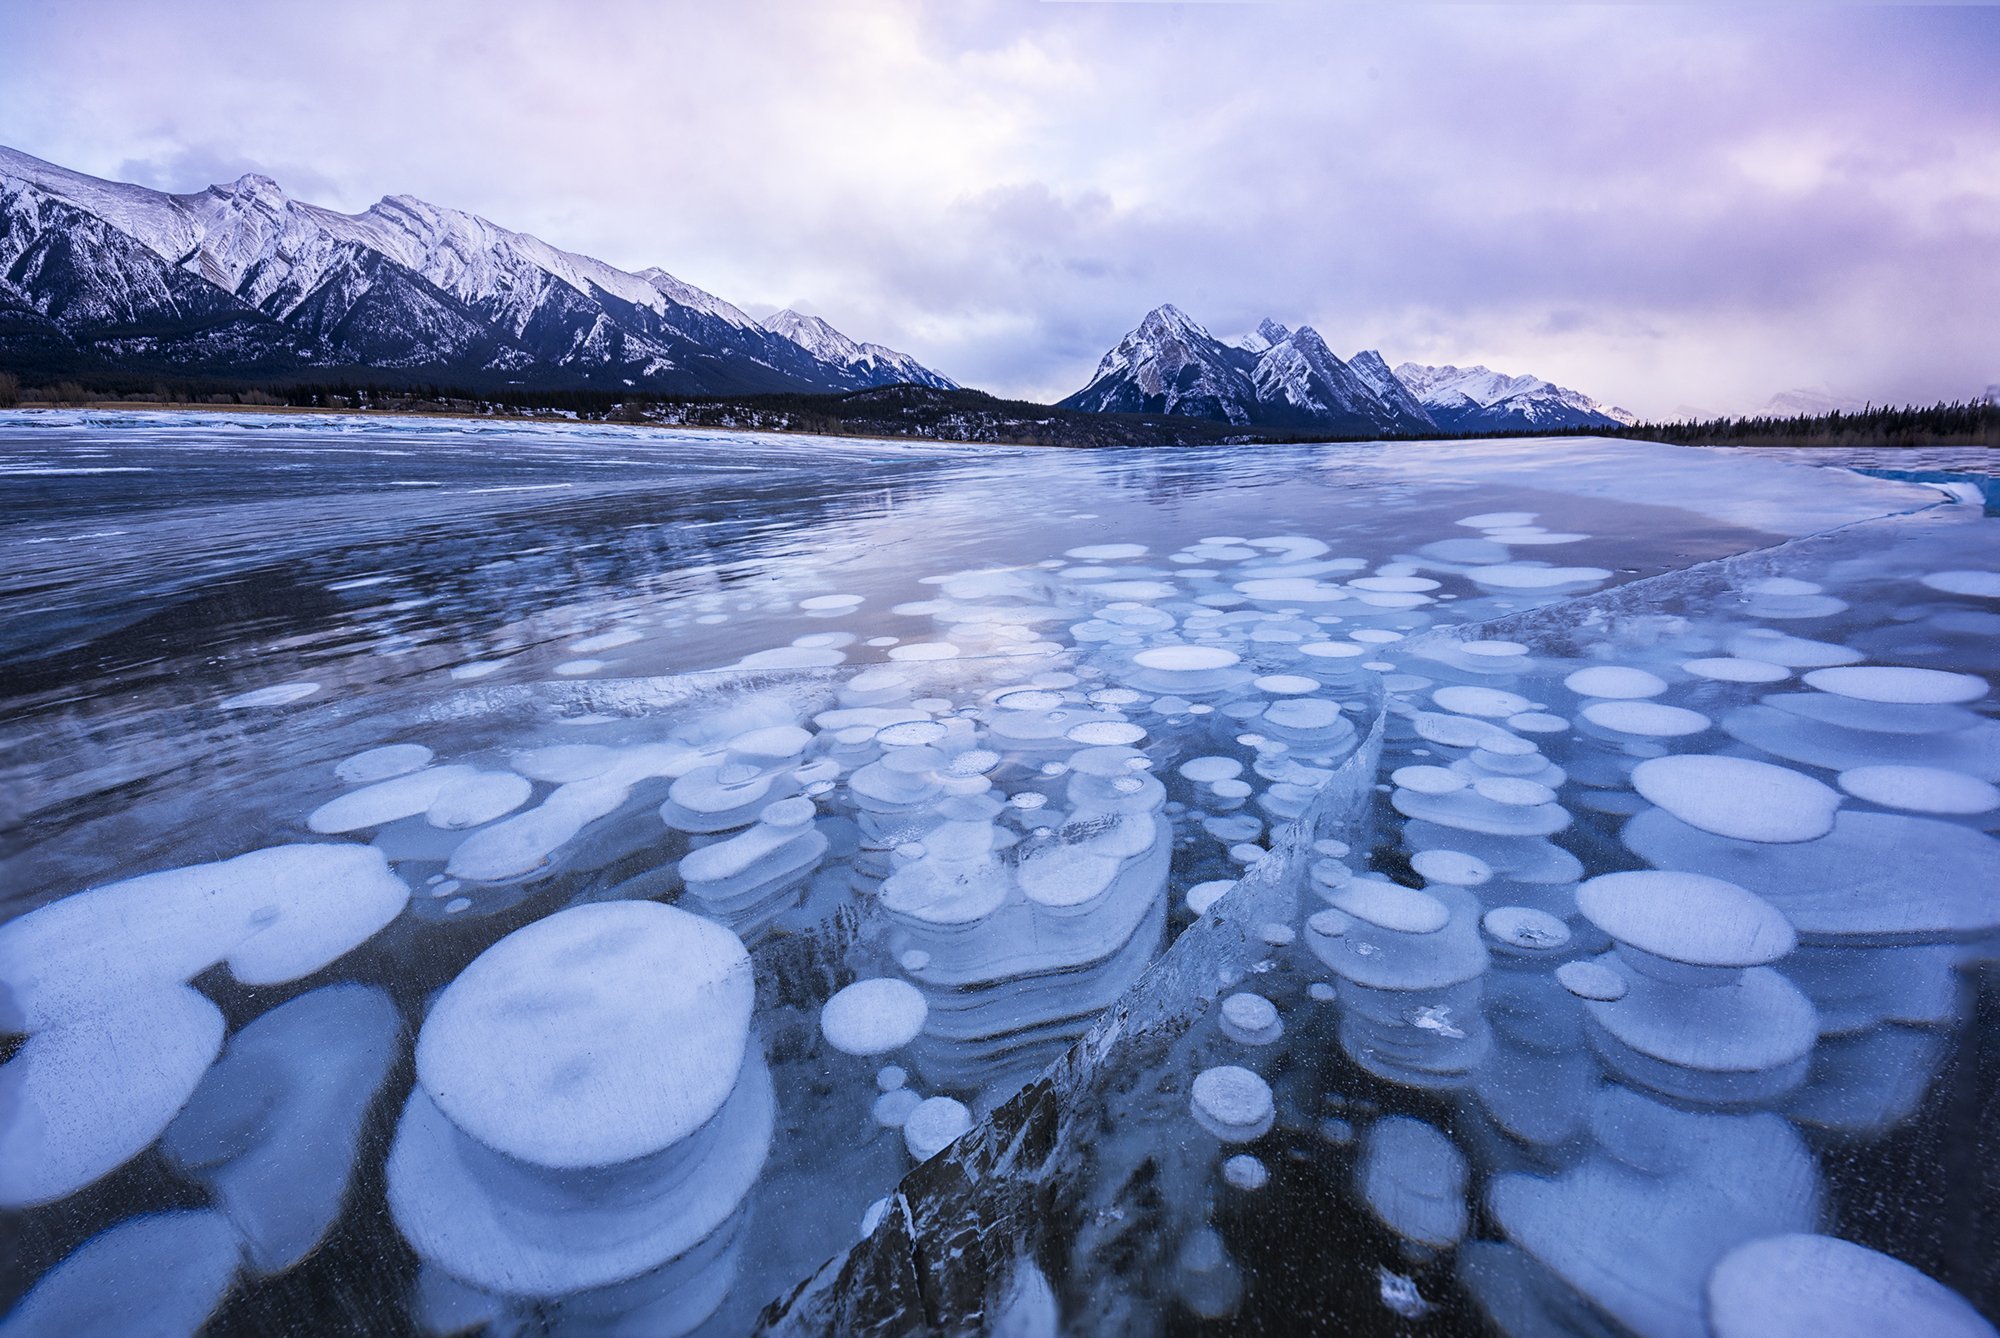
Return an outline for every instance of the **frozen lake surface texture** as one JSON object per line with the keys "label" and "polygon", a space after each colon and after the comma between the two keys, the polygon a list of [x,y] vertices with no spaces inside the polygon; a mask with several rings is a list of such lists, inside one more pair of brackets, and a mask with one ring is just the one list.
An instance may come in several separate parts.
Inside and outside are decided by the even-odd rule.
{"label": "frozen lake surface texture", "polygon": [[1585,440],[1053,453],[603,428],[229,415],[0,414],[0,870],[0,1334],[1016,1334],[1989,1335],[2000,1292],[2000,891],[2000,526],[1948,459],[1893,481],[1788,455]]}

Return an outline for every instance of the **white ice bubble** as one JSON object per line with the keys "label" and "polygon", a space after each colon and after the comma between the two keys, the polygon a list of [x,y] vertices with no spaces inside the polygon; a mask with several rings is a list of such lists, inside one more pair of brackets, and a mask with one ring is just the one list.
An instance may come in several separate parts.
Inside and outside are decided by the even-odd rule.
{"label": "white ice bubble", "polygon": [[1714,755],[1677,755],[1643,760],[1632,770],[1633,787],[1647,800],[1691,826],[1710,833],[1739,840],[1772,843],[1803,842],[1827,834],[1842,798],[1836,791],[1799,772],[1751,759]]}
{"label": "white ice bubble", "polygon": [[2000,787],[1961,772],[1916,765],[1881,765],[1859,767],[1840,772],[1836,783],[1849,794],[1868,802],[1908,811],[1952,815],[1968,815],[1988,812],[2000,807]]}
{"label": "white ice bubble", "polygon": [[1244,764],[1234,759],[1221,756],[1204,756],[1194,758],[1182,763],[1178,769],[1180,775],[1196,783],[1211,784],[1217,781],[1231,779],[1241,774]]}
{"label": "white ice bubble", "polygon": [[1197,917],[1206,914],[1213,904],[1237,884],[1233,879],[1207,881],[1196,884],[1187,891],[1184,900],[1189,911]]}
{"label": "white ice bubble", "polygon": [[924,1099],[921,1094],[905,1086],[884,1092],[877,1096],[871,1107],[871,1115],[876,1123],[886,1128],[902,1129],[911,1114],[922,1104]]}
{"label": "white ice bubble", "polygon": [[1241,992],[1224,997],[1220,1007],[1219,1025],[1224,1034],[1240,1044],[1260,1046],[1274,1043],[1282,1036],[1284,1028],[1277,1009],[1269,1000],[1258,994]]}
{"label": "white ice bubble", "polygon": [[238,981],[248,985],[278,984],[315,972],[376,933],[405,907],[410,891],[376,848],[347,844],[303,844],[274,847],[219,862],[148,874],[61,898],[0,926],[0,1025],[31,1032],[104,1010],[124,998],[178,985],[224,960]]}
{"label": "white ice bubble", "polygon": [[293,682],[252,690],[222,699],[217,704],[220,710],[233,710],[287,705],[314,695],[320,691],[320,684],[313,682]]}
{"label": "white ice bubble", "polygon": [[1190,645],[1174,645],[1148,648],[1137,652],[1133,657],[1134,663],[1144,668],[1170,673],[1201,673],[1234,666],[1241,660],[1239,655],[1222,647]]}
{"label": "white ice bubble", "polygon": [[1392,1115],[1378,1120],[1365,1132],[1357,1180],[1361,1195],[1378,1218],[1404,1239],[1432,1248],[1446,1249],[1461,1240],[1470,1221],[1466,1193],[1469,1174],[1465,1159],[1451,1140],[1433,1126],[1412,1118]]}
{"label": "white ice bubble", "polygon": [[1114,543],[1076,547],[1066,551],[1065,556],[1083,561],[1092,562],[1132,560],[1145,556],[1148,551],[1147,545],[1132,543]]}
{"label": "white ice bubble", "polygon": [[1191,1089],[1191,1109],[1197,1121],[1211,1133],[1226,1142],[1246,1142],[1262,1136],[1275,1122],[1275,1106],[1272,1092],[1265,1080],[1255,1073],[1239,1066],[1227,1065],[1206,1069],[1195,1077]]}
{"label": "white ice bubble", "polygon": [[1966,1298],[1898,1259],[1849,1241],[1825,1235],[1794,1233],[1759,1238],[1737,1246],[1718,1261],[1706,1279],[1707,1314],[1713,1338],[1878,1338],[1891,1334],[1921,1335],[1925,1338],[1994,1338],[1996,1330]]}
{"label": "white ice bubble", "polygon": [[1582,708],[1582,718],[1607,731],[1645,738],[1673,738],[1689,736],[1709,729],[1712,723],[1707,715],[1685,708],[1638,700],[1608,700],[1594,702]]}
{"label": "white ice bubble", "polygon": [[48,1273],[10,1310],[0,1328],[9,1338],[88,1338],[132,1335],[136,1338],[170,1338],[202,1332],[241,1268],[242,1258],[235,1232],[226,1219],[213,1211],[172,1211],[131,1218],[90,1238]]}
{"label": "white ice bubble", "polygon": [[1515,529],[1532,525],[1539,513],[1523,512],[1480,513],[1454,522],[1460,526],[1482,530],[1499,529]]}
{"label": "white ice bubble", "polygon": [[1984,698],[1989,689],[1985,680],[1975,675],[1927,669],[1880,666],[1826,667],[1808,673],[1803,677],[1810,686],[1835,695],[1868,702],[1907,704],[1959,704]]}
{"label": "white ice bubble", "polygon": [[1418,852],[1411,856],[1410,862],[1413,869],[1428,882],[1469,887],[1482,885],[1493,877],[1494,871],[1487,862],[1472,855],[1448,849],[1433,849]]}
{"label": "white ice bubble", "polygon": [[1701,967],[1742,968],[1770,963],[1794,950],[1796,935],[1789,921],[1770,903],[1735,883],[1699,874],[1659,870],[1606,873],[1583,882],[1576,892],[1577,905],[1586,918],[1618,942],[1672,962]]}
{"label": "white ice bubble", "polygon": [[1863,659],[1862,653],[1842,645],[1795,637],[1768,629],[1754,628],[1739,633],[1727,642],[1726,647],[1732,657],[1764,661],[1791,669],[1806,669],[1852,665]]}
{"label": "white ice bubble", "polygon": [[532,796],[532,786],[528,780],[512,772],[484,771],[460,778],[442,786],[426,812],[426,821],[433,826],[446,829],[466,829],[490,822],[517,809]]}
{"label": "white ice bubble", "polygon": [[335,773],[338,779],[347,784],[363,784],[391,778],[422,769],[432,761],[434,754],[430,748],[419,744],[393,744],[370,749],[346,759],[336,766]]}
{"label": "white ice bubble", "polygon": [[1664,680],[1645,670],[1622,666],[1600,665],[1585,668],[1569,674],[1564,681],[1565,687],[1580,696],[1614,699],[1637,699],[1650,698],[1665,692],[1668,686]]}
{"label": "white ice bubble", "polygon": [[1322,686],[1319,681],[1302,675],[1275,674],[1260,676],[1253,680],[1253,686],[1262,692],[1277,695],[1300,695],[1315,692]]}
{"label": "white ice bubble", "polygon": [[922,992],[908,982],[891,976],[855,982],[833,995],[821,1010],[821,1028],[829,1044],[844,1054],[870,1056],[888,1053],[909,1044],[922,1030],[929,1008]]}
{"label": "white ice bubble", "polygon": [[799,601],[798,606],[801,610],[812,613],[842,612],[853,608],[864,602],[864,596],[849,594],[831,594],[809,597]]}
{"label": "white ice bubble", "polygon": [[911,1155],[919,1162],[924,1162],[943,1150],[972,1127],[971,1113],[964,1104],[950,1097],[937,1096],[924,1100],[910,1111],[902,1126],[905,1143]]}
{"label": "white ice bubble", "polygon": [[559,663],[554,666],[554,672],[559,675],[573,677],[596,674],[608,666],[606,661],[594,658],[580,658]]}
{"label": "white ice bubble", "polygon": [[1397,786],[1419,794],[1432,795],[1450,794],[1466,788],[1471,783],[1467,777],[1458,772],[1445,767],[1426,764],[1417,764],[1399,768],[1392,772],[1390,779]]}
{"label": "white ice bubble", "polygon": [[1630,989],[1627,978],[1603,962],[1596,960],[1578,960],[1564,963],[1556,969],[1556,978],[1563,988],[1576,997],[1591,1001],[1610,1002],[1622,999]]}
{"label": "white ice bubble", "polygon": [[1550,952],[1565,947],[1573,935],[1563,920],[1545,911],[1524,906],[1499,906],[1486,911],[1482,918],[1482,927],[1492,938],[1509,947],[1527,952]]}
{"label": "white ice bubble", "polygon": [[1248,1154],[1238,1154],[1225,1160],[1222,1170],[1223,1180],[1232,1187],[1246,1192],[1261,1189],[1269,1181],[1269,1173],[1263,1162]]}
{"label": "white ice bubble", "polygon": [[190,987],[174,986],[127,998],[122,1007],[92,1012],[31,1034],[0,1072],[0,1201],[0,1207],[18,1209],[60,1200],[109,1173],[153,1143],[186,1102],[221,1049],[225,1021],[215,1005]]}
{"label": "white ice bubble", "polygon": [[909,662],[924,662],[939,661],[957,658],[961,652],[957,645],[943,642],[907,642],[888,648],[887,653],[888,659]]}
{"label": "white ice bubble", "polygon": [[1950,570],[1926,574],[1920,578],[1922,584],[1931,589],[1950,594],[1989,598],[2000,598],[2000,572],[1980,570]]}
{"label": "white ice bubble", "polygon": [[1685,661],[1680,666],[1683,670],[1698,677],[1713,681],[1739,683],[1768,683],[1781,681],[1791,676],[1791,671],[1784,666],[1760,660],[1731,657],[1710,657]]}
{"label": "white ice bubble", "polygon": [[629,645],[642,639],[643,635],[638,629],[628,627],[613,630],[580,639],[569,644],[568,649],[581,655],[585,655]]}
{"label": "white ice bubble", "polygon": [[207,1187],[216,1205],[236,1227],[253,1267],[264,1275],[290,1269],[317,1246],[337,1218],[348,1189],[366,1116],[401,1051],[401,1019],[387,995],[377,988],[350,983],[313,990],[259,1016],[231,1037],[226,1055],[208,1074],[162,1140],[162,1152],[179,1171]]}
{"label": "white ice bubble", "polygon": [[515,931],[482,953],[437,997],[415,1049],[418,1081],[451,1123],[488,1146],[536,1166],[566,1168],[609,1166],[660,1151],[697,1130],[723,1106],[743,1068],[755,991],[749,957],[733,932],[687,912],[644,900],[572,906]]}
{"label": "white ice bubble", "polygon": [[1432,701],[1443,710],[1463,715],[1486,718],[1504,718],[1530,711],[1535,704],[1528,699],[1517,694],[1491,688],[1463,685],[1447,685],[1432,692]]}

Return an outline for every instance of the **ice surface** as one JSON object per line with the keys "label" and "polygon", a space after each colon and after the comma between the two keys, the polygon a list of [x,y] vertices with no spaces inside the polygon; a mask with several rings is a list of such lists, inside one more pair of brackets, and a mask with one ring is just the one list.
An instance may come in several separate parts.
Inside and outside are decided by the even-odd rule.
{"label": "ice surface", "polygon": [[[1994,614],[1960,573],[1984,569],[1986,522],[1926,491],[1754,457],[1622,443],[996,456],[687,434],[664,448],[609,428],[516,437],[478,424],[476,487],[567,485],[562,508],[467,493],[421,548],[356,513],[366,572],[326,553],[307,573],[348,624],[288,610],[313,658],[230,629],[231,674],[172,662],[199,702],[310,676],[340,691],[196,732],[81,662],[64,762],[30,751],[28,899],[0,927],[9,995],[34,1017],[0,1074],[96,1104],[58,1163],[130,1168],[23,1212],[34,1245],[20,1287],[90,1234],[205,1193],[245,1252],[230,1310],[311,1328],[336,1293],[380,1326],[504,1332],[868,1332],[920,1314],[940,1329],[1360,1331],[1422,1317],[1440,1332],[1699,1332],[1712,1267],[1741,1241],[1853,1222],[1975,1301],[1983,1284],[1935,1243],[1928,1168],[1978,1151],[1949,1094],[1986,1074],[1970,1034],[1993,935],[1992,702]],[[223,952],[274,899],[161,907],[85,900],[134,876],[279,841],[322,811],[352,834],[342,888],[256,952]],[[715,961],[658,946],[651,930],[567,934],[577,916],[678,914],[731,941],[728,1007],[675,1007]],[[150,1002],[183,990],[228,1020],[172,1084],[150,1073],[169,1034]],[[1770,766],[1813,797],[1774,815],[1676,767]],[[59,1051],[65,1028],[145,1018],[145,1053]],[[396,1012],[418,1029],[415,1089],[371,1115],[384,1036],[392,1076],[407,1043]],[[399,470],[472,470],[450,433],[426,431]],[[896,996],[839,1045],[849,981]],[[313,527],[263,524],[260,557],[284,568]],[[133,727],[179,769],[134,767]],[[562,939],[493,969],[539,932]]]}

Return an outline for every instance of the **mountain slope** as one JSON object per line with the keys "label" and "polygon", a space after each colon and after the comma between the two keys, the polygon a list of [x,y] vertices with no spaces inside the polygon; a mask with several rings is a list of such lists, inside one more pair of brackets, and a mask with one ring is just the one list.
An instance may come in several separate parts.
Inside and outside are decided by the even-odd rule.
{"label": "mountain slope", "polygon": [[1244,426],[1252,421],[1249,407],[1257,398],[1250,377],[1255,355],[1222,343],[1170,303],[1155,309],[1104,356],[1088,386],[1059,402],[1058,407],[1089,411],[1159,414],[1206,418]]}
{"label": "mountain slope", "polygon": [[1483,367],[1431,366],[1406,362],[1395,367],[1394,375],[1417,399],[1441,429],[1457,432],[1540,430],[1577,427],[1606,427],[1628,425],[1638,420],[1627,411],[1605,405],[1577,391],[1561,387],[1531,375],[1511,376]]}
{"label": "mountain slope", "polygon": [[949,390],[961,387],[907,355],[874,343],[857,343],[822,319],[785,309],[765,319],[761,324],[767,330],[795,344],[823,362],[849,368],[868,387],[909,384]]}
{"label": "mountain slope", "polygon": [[309,366],[386,368],[449,374],[463,381],[644,387],[655,392],[707,394],[844,391],[879,384],[896,374],[950,386],[905,355],[863,344],[859,359],[830,360],[756,322],[734,306],[655,267],[632,274],[466,213],[398,194],[352,216],[292,199],[270,178],[253,174],[185,196],[103,181],[0,147],[0,356],[93,365],[144,365],[204,373],[261,373]]}
{"label": "mountain slope", "polygon": [[1386,401],[1371,385],[1334,354],[1311,326],[1294,330],[1267,318],[1252,335],[1233,343],[1222,342],[1171,304],[1154,310],[1103,358],[1088,386],[1061,402],[1061,407],[1103,412],[1149,413],[1208,418],[1236,425],[1336,432],[1344,435],[1397,434],[1421,431],[1432,426],[1419,410]]}

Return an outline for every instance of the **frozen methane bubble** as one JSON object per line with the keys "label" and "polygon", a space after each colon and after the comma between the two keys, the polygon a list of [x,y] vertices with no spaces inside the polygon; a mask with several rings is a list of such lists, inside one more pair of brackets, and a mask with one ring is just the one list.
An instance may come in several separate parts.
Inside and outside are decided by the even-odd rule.
{"label": "frozen methane bubble", "polygon": [[1869,702],[1910,704],[1956,704],[1978,700],[1988,693],[1988,683],[1977,675],[1919,668],[1876,666],[1855,666],[1818,669],[1804,675],[1804,681],[1814,688],[1840,696]]}
{"label": "frozen methane bubble", "polygon": [[1641,669],[1619,666],[1601,665],[1588,667],[1571,673],[1564,681],[1565,687],[1580,696],[1610,699],[1641,699],[1654,697],[1666,691],[1668,684],[1656,675]]}
{"label": "frozen methane bubble", "polygon": [[418,1082],[450,1122],[488,1147],[537,1166],[566,1169],[610,1166],[659,1151],[692,1134],[715,1115],[736,1084],[747,1046],[754,988],[749,956],[734,933],[690,913],[649,901],[623,901],[571,907],[515,931],[482,953],[438,996],[415,1049]]}
{"label": "frozen methane bubble", "polygon": [[1375,1215],[1398,1235],[1417,1244],[1440,1249],[1455,1245],[1464,1235],[1470,1218],[1466,1195],[1469,1174],[1465,1159],[1450,1139],[1429,1124],[1404,1116],[1389,1116],[1377,1121],[1366,1131],[1357,1178],[1361,1195]]}
{"label": "frozen methane bubble", "polygon": [[871,1114],[876,1123],[886,1128],[901,1129],[909,1116],[925,1099],[917,1092],[907,1087],[901,1087],[880,1094],[872,1103]]}
{"label": "frozen methane bubble", "polygon": [[962,1103],[950,1097],[937,1096],[923,1100],[909,1112],[902,1125],[905,1144],[911,1155],[919,1162],[927,1161],[969,1130],[972,1122],[970,1110]]}
{"label": "frozen methane bubble", "polygon": [[1494,871],[1487,862],[1469,854],[1447,849],[1417,851],[1410,859],[1411,867],[1428,882],[1470,887],[1483,884],[1493,877]]}
{"label": "frozen methane bubble", "polygon": [[1950,815],[1970,815],[1988,812],[2000,807],[2000,789],[1985,781],[1961,772],[1916,765],[1877,765],[1849,769],[1838,774],[1837,783],[1846,793],[1867,802],[1908,811]]}
{"label": "frozen methane bubble", "polygon": [[242,1264],[237,1237],[228,1221],[213,1211],[174,1211],[134,1217],[92,1237],[42,1277],[0,1322],[0,1333],[9,1338],[88,1338],[99,1335],[163,1338],[200,1333],[232,1284]]}
{"label": "frozen methane bubble", "polygon": [[393,744],[370,749],[346,759],[335,767],[336,778],[348,784],[364,784],[412,772],[429,765],[434,755],[430,748],[419,744]]}
{"label": "frozen methane bubble", "polygon": [[278,984],[314,973],[372,936],[405,908],[410,891],[376,848],[347,844],[298,844],[270,848],[217,862],[143,875],[65,897],[0,926],[0,1027],[29,1032],[115,1007],[120,999],[177,985],[226,960],[237,981],[250,986]]}
{"label": "frozen methane bubble", "polygon": [[1221,1003],[1219,1025],[1224,1035],[1241,1044],[1259,1046],[1275,1043],[1282,1036],[1284,1028],[1276,1007],[1267,999],[1255,993],[1239,992],[1225,997]]}
{"label": "frozen methane bubble", "polygon": [[33,1033],[0,1072],[0,1207],[18,1209],[57,1201],[105,1176],[152,1144],[182,1108],[221,1049],[225,1021],[216,1006],[190,987],[176,986],[121,1000],[123,1007],[94,1013]]}
{"label": "frozen methane bubble", "polygon": [[263,1014],[234,1035],[221,1062],[211,1069],[162,1141],[169,1162],[211,1191],[215,1204],[236,1227],[252,1266],[260,1273],[277,1273],[299,1262],[320,1242],[338,1215],[350,1181],[365,1118],[400,1051],[401,1019],[386,993],[349,982],[310,992]]}
{"label": "frozen methane bubble", "polygon": [[2000,884],[2000,840],[1963,825],[1894,813],[1849,810],[1838,814],[1828,835],[1790,844],[1758,844],[1719,837],[1686,824],[1660,808],[1643,812],[1627,823],[1622,836],[1629,849],[1654,865],[1704,873],[1760,890],[1807,939],[1877,943],[1908,939],[1971,938],[2000,929],[2000,900],[1990,890]]}
{"label": "frozen methane bubble", "polygon": [[1926,1338],[1993,1338],[1996,1332],[1967,1299],[1902,1261],[1846,1240],[1818,1234],[1792,1233],[1753,1240],[1736,1247],[1718,1261],[1706,1281],[1707,1314],[1713,1338],[1876,1338],[1890,1334],[1922,1335]]}
{"label": "frozen methane bubble", "polygon": [[870,1056],[888,1053],[909,1044],[922,1030],[929,1007],[922,992],[915,986],[899,978],[889,977],[859,981],[844,988],[830,998],[821,1011],[821,1028],[829,1044],[844,1054]]}
{"label": "frozen methane bubble", "polygon": [[237,710],[287,705],[304,699],[320,692],[320,684],[313,682],[293,682],[252,690],[222,699],[216,704],[222,710]]}
{"label": "frozen methane bubble", "polygon": [[1200,673],[1231,667],[1240,662],[1240,655],[1220,647],[1188,645],[1154,647],[1137,652],[1133,657],[1133,662],[1143,668],[1165,673],[1182,674]]}
{"label": "frozen methane bubble", "polygon": [[1632,770],[1633,786],[1642,796],[1676,818],[1703,831],[1738,840],[1771,843],[1803,842],[1830,832],[1841,795],[1820,782],[1801,773],[1756,760],[1716,755],[1676,755],[1644,760]]}
{"label": "frozen methane bubble", "polygon": [[1226,1142],[1248,1142],[1260,1137],[1271,1128],[1275,1120],[1274,1098],[1269,1086],[1258,1074],[1239,1066],[1227,1065],[1206,1069],[1195,1077],[1191,1090],[1191,1109],[1197,1121],[1212,1134]]}
{"label": "frozen methane bubble", "polygon": [[1977,570],[1952,570],[1927,574],[1919,579],[1924,586],[1943,593],[1973,597],[2000,598],[2000,572]]}
{"label": "frozen methane bubble", "polygon": [[1761,660],[1730,657],[1711,657],[1685,661],[1680,665],[1683,670],[1695,676],[1713,681],[1739,683],[1768,683],[1781,681],[1791,676],[1791,671],[1784,666]]}
{"label": "frozen methane bubble", "polygon": [[1504,718],[1530,711],[1534,705],[1530,700],[1517,694],[1492,688],[1463,685],[1447,685],[1432,692],[1432,700],[1443,710],[1463,715],[1490,718]]}
{"label": "frozen methane bubble", "polygon": [[1734,883],[1704,875],[1660,870],[1607,873],[1583,882],[1577,890],[1577,905],[1587,919],[1621,944],[1672,962],[1701,967],[1738,968],[1762,965],[1789,954],[1797,943],[1792,924],[1770,903]]}
{"label": "frozen methane bubble", "polygon": [[1559,984],[1572,995],[1585,1000],[1608,1002],[1623,998],[1629,991],[1628,978],[1600,960],[1579,960],[1563,963],[1555,972]]}
{"label": "frozen methane bubble", "polygon": [[1486,911],[1480,922],[1488,935],[1505,947],[1521,954],[1533,954],[1551,952],[1564,948],[1571,942],[1571,931],[1563,920],[1545,911],[1523,906],[1499,906]]}
{"label": "frozen methane bubble", "polygon": [[1731,656],[1764,661],[1791,669],[1808,669],[1855,664],[1865,658],[1862,653],[1842,645],[1800,638],[1768,629],[1754,628],[1739,633],[1728,641],[1726,647]]}
{"label": "frozen methane bubble", "polygon": [[1243,764],[1235,759],[1221,756],[1201,756],[1189,760],[1181,764],[1178,769],[1180,775],[1191,781],[1202,784],[1211,784],[1239,776],[1243,770]]}
{"label": "frozen methane bubble", "polygon": [[1249,1154],[1237,1154],[1225,1160],[1222,1169],[1223,1180],[1232,1187],[1244,1191],[1254,1191],[1262,1188],[1268,1183],[1269,1173],[1263,1162]]}
{"label": "frozen methane bubble", "polygon": [[1222,896],[1236,886],[1236,880],[1210,880],[1195,885],[1187,890],[1184,900],[1189,911],[1196,916],[1204,915]]}
{"label": "frozen methane bubble", "polygon": [[1583,708],[1582,717],[1591,724],[1610,732],[1645,738],[1663,738],[1682,737],[1702,732],[1711,727],[1711,720],[1701,713],[1685,708],[1638,700],[1608,700],[1595,702]]}

